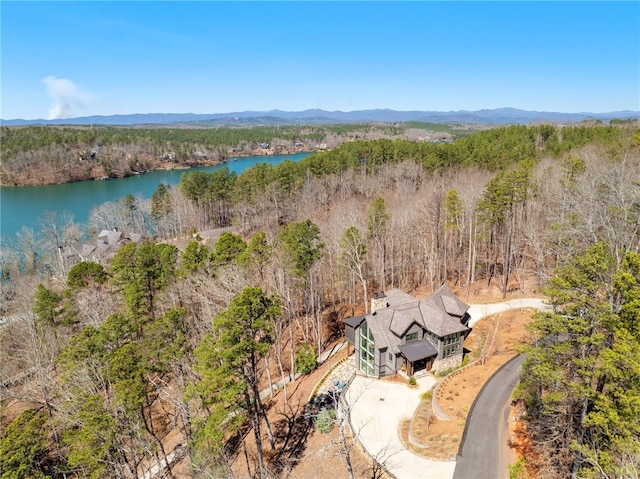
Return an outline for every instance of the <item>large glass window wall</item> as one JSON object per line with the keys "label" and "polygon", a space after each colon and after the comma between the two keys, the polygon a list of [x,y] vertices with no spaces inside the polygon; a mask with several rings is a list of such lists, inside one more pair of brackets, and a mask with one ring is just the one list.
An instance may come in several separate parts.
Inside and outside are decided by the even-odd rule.
{"label": "large glass window wall", "polygon": [[360,342],[359,369],[364,373],[368,375],[374,375],[374,367],[375,349],[373,336],[365,320],[359,329],[360,331]]}

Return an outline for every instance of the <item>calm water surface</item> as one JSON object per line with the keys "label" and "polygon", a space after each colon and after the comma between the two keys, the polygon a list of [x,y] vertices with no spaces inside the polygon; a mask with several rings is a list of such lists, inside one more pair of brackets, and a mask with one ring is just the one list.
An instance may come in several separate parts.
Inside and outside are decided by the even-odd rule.
{"label": "calm water surface", "polygon": [[121,179],[113,179],[106,181],[89,181],[57,185],[33,187],[0,187],[0,233],[4,239],[12,238],[23,226],[38,230],[38,219],[44,216],[45,211],[52,211],[60,213],[67,211],[71,213],[76,223],[87,223],[90,209],[95,206],[124,197],[128,194],[149,198],[161,182],[174,187],[178,184],[182,173],[192,171],[213,171],[226,166],[232,171],[238,174],[258,163],[278,164],[286,160],[299,161],[311,153],[299,153],[290,155],[257,156],[234,158],[221,165],[194,168],[187,170],[168,170],[156,171]]}

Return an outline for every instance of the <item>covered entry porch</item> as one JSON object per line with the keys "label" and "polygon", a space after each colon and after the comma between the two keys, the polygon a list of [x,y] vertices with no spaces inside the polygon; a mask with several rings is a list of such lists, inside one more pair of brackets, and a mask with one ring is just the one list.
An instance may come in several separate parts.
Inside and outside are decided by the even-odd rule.
{"label": "covered entry porch", "polygon": [[419,372],[431,370],[434,361],[438,354],[437,350],[430,341],[423,339],[423,340],[406,343],[399,346],[400,352],[406,361],[406,372],[407,376],[412,376]]}

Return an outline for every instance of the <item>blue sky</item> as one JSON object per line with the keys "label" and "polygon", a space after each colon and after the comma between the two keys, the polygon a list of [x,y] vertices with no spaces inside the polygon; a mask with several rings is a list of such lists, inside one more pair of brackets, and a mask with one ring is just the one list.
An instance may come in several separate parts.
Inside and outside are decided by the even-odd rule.
{"label": "blue sky", "polygon": [[640,109],[640,2],[547,2],[482,2],[382,2],[245,2],[36,2],[1,1],[1,119],[27,119],[139,113],[220,113],[249,110],[266,111],[273,109],[292,111],[316,108],[347,111],[378,108],[445,111],[508,107],[542,111],[597,112]]}

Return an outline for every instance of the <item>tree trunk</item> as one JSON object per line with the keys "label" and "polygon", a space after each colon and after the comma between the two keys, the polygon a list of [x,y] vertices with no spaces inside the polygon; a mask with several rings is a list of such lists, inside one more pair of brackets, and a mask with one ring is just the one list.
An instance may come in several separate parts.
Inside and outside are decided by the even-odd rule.
{"label": "tree trunk", "polygon": [[[258,467],[261,479],[266,479],[267,475],[264,466],[260,421],[259,414],[257,406],[252,407],[250,406],[249,415],[252,428],[254,432],[254,436],[256,444]],[[245,400],[248,405],[252,404],[248,389],[245,393]]]}
{"label": "tree trunk", "polygon": [[251,467],[245,441],[244,435],[241,430],[239,433],[242,442],[243,450],[247,468],[248,476],[246,477],[251,478],[253,478],[254,477],[251,471]]}
{"label": "tree trunk", "polygon": [[273,387],[270,370],[269,365],[269,361],[268,359],[269,355],[268,350],[264,357],[265,367],[266,375],[267,373],[268,385],[270,394],[270,398],[273,399]]}
{"label": "tree trunk", "polygon": [[287,379],[286,378],[282,362],[282,358],[281,357],[282,353],[280,345],[276,346],[276,351],[275,355],[277,364],[281,375],[281,382],[282,380],[284,399],[285,405],[289,405],[288,404]]}
{"label": "tree trunk", "polygon": [[[365,278],[361,276],[361,282],[363,290],[363,296],[364,308],[365,314],[368,314],[369,307],[368,296],[367,282]],[[353,314],[353,309],[352,312]]]}
{"label": "tree trunk", "polygon": [[[350,455],[350,447],[347,442],[344,425],[346,418],[345,416],[339,425],[340,441],[343,449],[342,454],[344,458],[347,471],[349,479],[354,479],[354,475]],[[347,414],[344,411],[343,414]]]}
{"label": "tree trunk", "polygon": [[513,207],[511,207],[509,211],[509,215],[507,231],[505,240],[506,242],[503,260],[504,269],[503,274],[503,298],[505,298],[507,294],[509,279],[510,279],[511,261],[512,240],[513,232]]}

